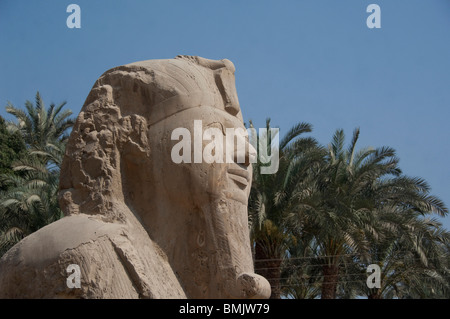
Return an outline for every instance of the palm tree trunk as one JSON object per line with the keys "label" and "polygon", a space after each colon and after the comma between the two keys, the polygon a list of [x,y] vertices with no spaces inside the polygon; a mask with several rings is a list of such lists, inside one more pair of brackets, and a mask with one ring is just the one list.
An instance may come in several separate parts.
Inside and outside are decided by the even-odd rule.
{"label": "palm tree trunk", "polygon": [[323,267],[323,276],[322,289],[321,298],[324,299],[335,299],[336,297],[336,291],[337,285],[339,278],[339,269],[337,265],[326,265],[324,266]]}
{"label": "palm tree trunk", "polygon": [[256,241],[255,248],[255,272],[260,275],[266,278],[269,282],[271,286],[271,294],[270,299],[281,299],[281,288],[280,284],[281,272],[281,260],[279,256],[269,256],[266,252],[263,246],[263,243]]}

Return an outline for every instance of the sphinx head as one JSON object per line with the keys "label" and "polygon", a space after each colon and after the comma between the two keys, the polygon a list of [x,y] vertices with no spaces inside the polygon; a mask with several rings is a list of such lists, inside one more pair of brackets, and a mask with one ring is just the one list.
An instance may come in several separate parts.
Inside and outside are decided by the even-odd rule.
{"label": "sphinx head", "polygon": [[[223,159],[236,159],[236,150],[230,145],[226,135],[232,128],[245,132],[234,81],[234,65],[228,60],[215,61],[197,57],[180,56],[169,60],[152,60],[134,63],[109,70],[98,79],[88,97],[74,127],[63,162],[60,187],[60,203],[66,215],[84,213],[98,216],[106,221],[126,223],[132,218],[140,222],[151,238],[162,249],[189,298],[246,298],[251,297],[264,298],[270,296],[270,286],[265,279],[253,273],[253,266],[248,229],[247,202],[251,184],[252,168],[249,160],[253,148],[245,141],[245,161],[219,161],[195,160],[194,148],[182,150],[190,153],[191,161],[173,161],[173,148],[179,141],[173,139],[173,132],[180,128],[188,132],[193,143],[205,146],[204,133],[208,130],[216,132],[215,139],[227,147],[216,148],[214,152],[223,152]],[[237,133],[236,139],[246,139]]]}

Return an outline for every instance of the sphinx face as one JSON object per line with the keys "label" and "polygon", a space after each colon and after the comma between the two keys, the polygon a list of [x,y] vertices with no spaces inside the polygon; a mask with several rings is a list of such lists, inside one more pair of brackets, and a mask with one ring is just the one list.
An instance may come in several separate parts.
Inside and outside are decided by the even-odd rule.
{"label": "sphinx face", "polygon": [[[151,237],[166,253],[189,298],[268,298],[270,294],[270,285],[263,277],[254,274],[248,224],[247,202],[250,191],[252,176],[252,168],[249,159],[257,153],[248,142],[234,84],[234,67],[229,65],[229,61],[222,67],[204,72],[202,79],[210,76],[209,85],[203,88],[218,94],[201,94],[201,99],[195,93],[171,99],[169,106],[182,107],[179,111],[174,112],[162,120],[155,122],[152,117],[146,119],[149,124],[147,137],[150,148],[150,162],[146,164],[141,175],[149,177],[138,180],[140,192],[140,203],[138,211]],[[182,154],[182,161],[174,159],[174,150],[179,142],[184,142],[184,149],[175,151]],[[173,133],[181,129],[185,134],[182,141]],[[211,60],[200,60],[204,65],[211,66]]]}
{"label": "sphinx face", "polygon": [[[253,150],[246,140],[244,162],[236,161],[238,138],[245,139],[245,136],[236,136],[236,145],[230,145],[226,135],[232,128],[236,132],[245,131],[242,120],[222,110],[206,106],[190,109],[173,115],[170,119],[151,126],[148,133],[149,142],[152,147],[152,180],[157,181],[157,189],[153,188],[152,194],[148,194],[148,207],[153,207],[143,218],[152,238],[164,249],[180,279],[191,283],[185,285],[189,298],[215,298],[232,297],[236,298],[255,297],[269,297],[271,287],[265,279],[253,273],[253,266],[249,235],[247,207],[247,202],[251,186],[252,168],[249,159]],[[218,147],[213,151],[222,151],[222,155],[215,153],[215,159],[224,158],[223,162],[211,162],[206,158],[202,158],[200,162],[194,163],[194,147],[190,148],[191,162],[175,163],[171,157],[173,148],[178,141],[171,139],[172,132],[179,128],[184,128],[191,133],[191,147],[197,142],[204,150],[212,140],[195,141],[195,138],[205,137],[208,129],[214,128],[218,134],[215,138],[216,144],[223,143],[223,147]],[[200,135],[195,124],[202,123]],[[152,198],[161,199],[153,202]]]}
{"label": "sphinx face", "polygon": [[[168,120],[152,126],[149,130],[149,140],[152,145],[152,150],[157,149],[159,153],[153,152],[152,160],[157,162],[153,171],[157,175],[172,176],[172,178],[163,178],[161,187],[170,190],[179,189],[175,197],[171,198],[171,202],[180,202],[180,206],[186,204],[201,207],[213,200],[227,200],[236,201],[246,206],[250,190],[252,175],[252,168],[250,162],[250,157],[255,156],[255,151],[248,141],[245,129],[241,120],[219,109],[205,106],[191,109],[175,114]],[[178,139],[174,133],[181,129],[186,133]],[[160,155],[161,159],[156,160],[156,156]],[[179,157],[180,152],[183,156]]]}

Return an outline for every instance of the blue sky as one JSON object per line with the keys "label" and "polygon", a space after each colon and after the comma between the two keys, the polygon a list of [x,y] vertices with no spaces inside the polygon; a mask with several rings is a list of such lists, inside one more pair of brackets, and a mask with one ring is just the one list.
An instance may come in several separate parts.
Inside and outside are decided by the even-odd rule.
{"label": "blue sky", "polygon": [[[448,161],[450,154],[450,129],[448,123],[450,116],[450,1],[446,0],[343,0],[271,1],[263,0],[204,1],[146,0],[115,1],[55,0],[0,0],[0,115],[10,119],[4,110],[7,100],[20,107],[28,99],[33,100],[38,89],[47,103],[67,101],[67,106],[77,115],[96,79],[106,70],[115,66],[147,59],[172,58],[179,54],[199,55],[211,59],[229,58],[236,66],[236,85],[245,121],[252,119],[257,127],[264,125],[266,117],[271,117],[273,125],[280,127],[281,135],[297,122],[306,121],[314,126],[313,136],[323,143],[328,143],[336,129],[343,128],[349,140],[355,127],[361,127],[359,147],[388,145],[396,149],[403,172],[408,175],[424,177],[432,187],[432,192],[450,206],[450,171]],[[67,6],[73,2],[81,7],[81,29],[70,29],[66,26]],[[381,7],[381,29],[368,29],[366,8],[373,2]],[[441,220],[450,230],[450,217]]]}

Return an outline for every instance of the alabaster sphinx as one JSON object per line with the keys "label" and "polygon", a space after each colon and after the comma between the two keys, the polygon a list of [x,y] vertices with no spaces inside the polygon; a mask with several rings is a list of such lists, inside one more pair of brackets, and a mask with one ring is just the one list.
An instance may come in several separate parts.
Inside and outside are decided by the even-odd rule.
{"label": "alabaster sphinx", "polygon": [[[107,71],[96,81],[78,117],[68,142],[61,170],[59,200],[65,217],[26,237],[3,256],[0,262],[0,298],[267,298],[270,294],[270,286],[266,279],[254,273],[249,237],[247,204],[253,170],[250,163],[176,163],[171,160],[171,149],[177,143],[170,138],[175,128],[193,130],[194,120],[201,120],[204,127],[217,127],[225,133],[227,128],[244,128],[242,116],[235,87],[234,64],[228,60],[211,60],[190,56],[178,56],[174,59],[143,61],[117,67]],[[79,288],[68,285],[68,268],[71,264],[80,268]]]}

